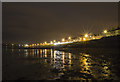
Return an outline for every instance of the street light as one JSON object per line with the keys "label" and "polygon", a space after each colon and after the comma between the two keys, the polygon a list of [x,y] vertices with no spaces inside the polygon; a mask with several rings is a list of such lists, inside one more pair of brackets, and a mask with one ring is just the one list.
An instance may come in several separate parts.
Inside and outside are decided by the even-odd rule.
{"label": "street light", "polygon": [[86,41],[86,38],[83,38],[83,41]]}
{"label": "street light", "polygon": [[104,30],[104,33],[107,33],[107,30]]}
{"label": "street light", "polygon": [[65,40],[63,37],[62,41],[64,42]]}
{"label": "street light", "polygon": [[46,44],[47,44],[47,42],[43,42]]}
{"label": "street light", "polygon": [[34,46],[34,44],[31,45]]}
{"label": "street light", "polygon": [[56,40],[53,40],[53,42],[56,42]]}
{"label": "street light", "polygon": [[14,45],[15,44],[12,44],[12,49]]}
{"label": "street light", "polygon": [[52,40],[50,43],[53,44]]}
{"label": "street light", "polygon": [[26,44],[25,43],[25,47],[28,47],[30,45]]}
{"label": "street light", "polygon": [[72,37],[68,37],[69,41],[71,38]]}
{"label": "street light", "polygon": [[88,37],[88,34],[85,34],[85,37]]}
{"label": "street light", "polygon": [[39,42],[37,45],[39,46]]}
{"label": "street light", "polygon": [[42,45],[42,43],[39,44]]}
{"label": "street light", "polygon": [[60,43],[60,41],[57,42]]}
{"label": "street light", "polygon": [[95,37],[92,38],[95,39]]}

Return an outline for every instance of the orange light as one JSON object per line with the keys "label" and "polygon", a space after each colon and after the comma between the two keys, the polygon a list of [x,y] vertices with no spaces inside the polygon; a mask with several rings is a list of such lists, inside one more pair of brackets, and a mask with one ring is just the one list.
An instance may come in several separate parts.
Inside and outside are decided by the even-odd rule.
{"label": "orange light", "polygon": [[83,41],[86,41],[86,38],[83,38]]}

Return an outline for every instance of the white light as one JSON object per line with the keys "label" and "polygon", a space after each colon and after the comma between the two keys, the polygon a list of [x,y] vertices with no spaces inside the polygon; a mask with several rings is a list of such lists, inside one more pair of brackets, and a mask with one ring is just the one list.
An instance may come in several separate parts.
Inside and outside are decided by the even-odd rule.
{"label": "white light", "polygon": [[71,37],[68,37],[68,39],[71,39]]}
{"label": "white light", "polygon": [[46,44],[47,44],[47,42],[43,42]]}
{"label": "white light", "polygon": [[62,42],[60,43],[54,43],[54,45],[65,44],[70,43],[74,43],[72,42]]}
{"label": "white light", "polygon": [[62,40],[63,41],[65,41],[64,37]]}
{"label": "white light", "polygon": [[86,35],[85,33],[85,37],[88,37],[87,33]]}
{"label": "white light", "polygon": [[53,44],[52,40],[50,43]]}
{"label": "white light", "polygon": [[56,40],[52,41],[55,42],[56,42]]}
{"label": "white light", "polygon": [[104,33],[107,33],[107,30],[104,30]]}
{"label": "white light", "polygon": [[25,44],[25,47],[28,47],[28,44]]}

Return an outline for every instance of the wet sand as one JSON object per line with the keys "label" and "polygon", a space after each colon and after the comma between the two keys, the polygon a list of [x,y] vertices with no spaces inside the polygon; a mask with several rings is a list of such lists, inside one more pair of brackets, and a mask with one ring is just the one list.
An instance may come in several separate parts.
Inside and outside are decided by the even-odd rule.
{"label": "wet sand", "polygon": [[119,61],[120,56],[119,49],[115,49],[93,48],[88,48],[90,49],[85,48],[81,49],[77,48],[73,48],[69,49],[66,48],[62,49],[62,48],[57,50],[53,49],[3,49],[3,72],[2,77],[3,75],[3,80],[58,80],[56,79],[65,80],[120,80],[120,73],[119,75],[120,69],[120,59]]}

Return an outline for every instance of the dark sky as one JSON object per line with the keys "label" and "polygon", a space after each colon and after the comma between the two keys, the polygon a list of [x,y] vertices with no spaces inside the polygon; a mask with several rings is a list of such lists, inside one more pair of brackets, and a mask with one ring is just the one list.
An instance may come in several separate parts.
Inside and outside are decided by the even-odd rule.
{"label": "dark sky", "polygon": [[79,3],[74,2],[68,3],[69,2],[63,3],[57,3],[49,2],[51,3],[36,2],[16,3],[14,2],[8,3],[4,2],[2,8],[2,20],[3,38],[3,42],[25,43],[35,43],[54,40],[62,40],[60,39],[66,37],[70,36],[75,37],[73,36],[78,36],[81,34],[90,33],[94,34],[95,33],[99,33],[105,29],[107,29],[116,28],[118,24],[118,3],[112,2],[101,3],[99,2],[95,3],[91,2],[89,3],[77,2]]}

